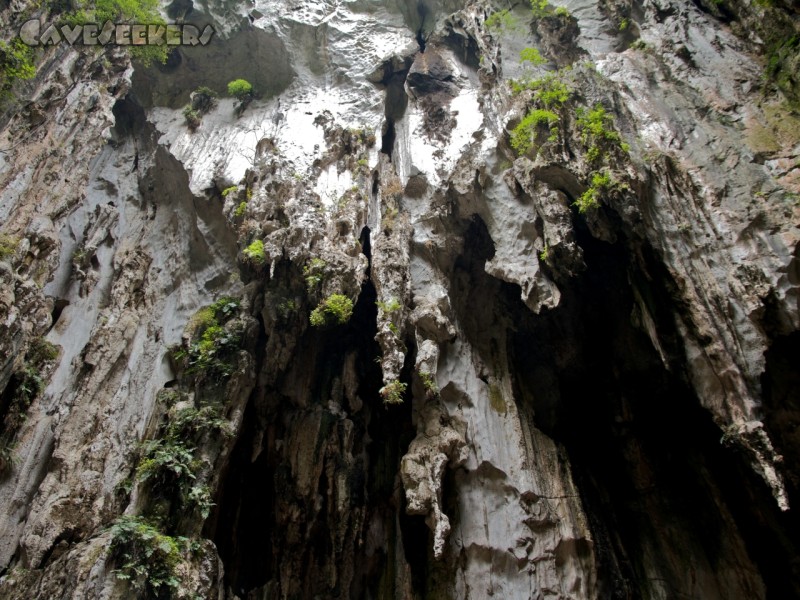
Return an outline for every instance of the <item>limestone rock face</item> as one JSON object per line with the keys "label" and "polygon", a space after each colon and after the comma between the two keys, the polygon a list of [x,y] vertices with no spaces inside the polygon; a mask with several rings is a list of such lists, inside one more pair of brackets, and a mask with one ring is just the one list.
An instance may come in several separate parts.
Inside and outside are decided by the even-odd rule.
{"label": "limestone rock face", "polygon": [[[800,597],[800,533],[795,515],[800,487],[800,402],[796,358],[800,353],[800,97],[798,93],[798,11],[791,2],[570,0],[505,7],[485,1],[212,1],[161,6],[168,18],[215,27],[209,45],[176,47],[165,64],[142,65],[120,47],[47,46],[32,53],[36,76],[14,81],[4,38],[0,144],[0,598],[412,599],[779,598]],[[16,31],[27,19],[58,22],[58,6],[21,0],[0,8],[2,31]],[[227,97],[227,83],[239,77],[254,84],[251,97]]]}

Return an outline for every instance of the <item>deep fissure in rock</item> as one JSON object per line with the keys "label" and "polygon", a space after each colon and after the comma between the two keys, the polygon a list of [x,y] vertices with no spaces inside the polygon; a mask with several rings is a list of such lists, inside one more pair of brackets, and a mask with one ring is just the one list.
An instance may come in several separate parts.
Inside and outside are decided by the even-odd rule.
{"label": "deep fissure in rock", "polygon": [[[382,581],[393,579],[384,573],[396,564],[395,548],[399,461],[413,437],[410,403],[389,410],[382,405],[378,391],[382,385],[381,371],[375,360],[380,351],[375,341],[377,312],[375,288],[368,279],[364,284],[349,323],[323,332],[310,327],[301,335],[289,370],[301,369],[310,385],[307,396],[294,396],[292,374],[285,373],[257,388],[248,406],[245,423],[220,486],[219,505],[207,528],[217,545],[225,567],[227,584],[239,594],[266,588],[292,594],[281,575],[290,561],[303,576],[295,591],[303,597],[329,593],[329,569],[334,565],[339,577],[335,593],[343,597],[364,597],[366,593],[376,596]],[[310,497],[303,495],[299,482],[303,474],[294,469],[289,441],[302,439],[314,447],[313,454],[324,466]],[[355,514],[364,506],[363,519],[351,522],[342,536],[344,547],[333,546],[331,536],[341,524],[336,507],[329,503],[335,491],[327,474],[334,473],[347,479],[347,501]],[[355,353],[355,373],[358,379],[357,396],[363,400],[363,407],[351,407],[343,399],[340,405],[345,414],[334,413],[328,400],[336,395],[349,354]],[[372,518],[381,520],[387,541],[375,548],[367,542],[367,532]],[[370,248],[367,230],[361,236],[364,252],[369,258]],[[276,280],[287,282],[287,273],[277,269]],[[296,509],[304,516],[299,524],[290,512]],[[271,357],[266,355],[261,371],[265,373]],[[266,337],[280,333],[271,330],[259,344],[266,345]],[[318,430],[307,426],[319,421]],[[296,403],[304,397],[305,407]]]}
{"label": "deep fissure in rock", "polygon": [[[493,360],[492,331],[509,324],[508,352],[518,397],[522,399],[521,414],[532,414],[532,424],[566,447],[598,552],[599,597],[620,598],[676,597],[697,592],[705,598],[752,597],[763,579],[769,598],[798,597],[796,570],[798,529],[795,517],[780,512],[764,482],[753,473],[744,456],[720,444],[722,434],[687,383],[685,360],[679,348],[668,308],[670,282],[647,248],[640,249],[653,280],[648,281],[632,260],[623,240],[612,245],[592,238],[584,228],[577,231],[589,267],[586,273],[563,285],[560,307],[535,316],[521,303],[518,286],[493,279],[483,271],[483,263],[493,255],[492,242],[482,222],[476,217],[466,230],[464,254],[457,260],[451,295],[465,333],[488,364]],[[637,311],[631,285],[636,285],[657,324],[670,369],[665,367],[647,335],[631,323]],[[777,392],[776,403],[783,404],[793,378],[779,360],[772,363]],[[787,356],[787,341],[783,341],[775,356]]]}

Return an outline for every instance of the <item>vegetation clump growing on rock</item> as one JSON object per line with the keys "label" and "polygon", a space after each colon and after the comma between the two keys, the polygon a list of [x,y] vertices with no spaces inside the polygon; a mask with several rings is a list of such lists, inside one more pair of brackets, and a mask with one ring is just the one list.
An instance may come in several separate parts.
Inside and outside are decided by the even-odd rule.
{"label": "vegetation clump growing on rock", "polygon": [[527,154],[534,146],[537,131],[541,125],[547,125],[549,128],[549,134],[548,141],[556,141],[558,134],[558,130],[557,125],[559,121],[559,117],[554,112],[544,109],[531,109],[515,128],[512,130],[510,142],[513,149],[521,156]]}
{"label": "vegetation clump growing on rock", "polygon": [[0,260],[5,260],[13,257],[16,252],[18,244],[17,240],[7,235],[3,234],[0,237]]}
{"label": "vegetation clump growing on rock", "polygon": [[232,298],[224,297],[213,304],[200,310],[190,320],[186,331],[192,339],[187,346],[181,346],[173,350],[173,359],[185,365],[185,374],[190,375],[198,374],[227,377],[234,371],[231,357],[238,346],[240,332],[235,328],[223,326],[239,310],[239,303]]}
{"label": "vegetation clump growing on rock", "polygon": [[303,271],[307,289],[309,293],[314,292],[319,286],[323,280],[325,269],[327,264],[325,260],[317,257],[314,257],[304,266]]}
{"label": "vegetation clump growing on rock", "polygon": [[261,240],[255,240],[246,247],[243,251],[244,256],[252,263],[258,265],[263,265],[266,261],[266,256],[263,241]]}
{"label": "vegetation clump growing on rock", "polygon": [[15,436],[27,418],[27,412],[33,401],[45,390],[45,378],[50,366],[59,356],[59,348],[42,337],[33,339],[26,353],[22,368],[12,374],[7,389],[10,393],[2,408],[0,415],[0,476],[8,473],[12,465],[12,452]]}
{"label": "vegetation clump growing on rock", "polygon": [[590,186],[574,203],[581,214],[599,207],[599,199],[602,194],[613,188],[616,183],[607,171],[593,173]]}
{"label": "vegetation clump growing on rock", "polygon": [[613,118],[602,105],[598,104],[590,110],[579,108],[576,112],[578,118],[576,122],[581,135],[582,142],[589,147],[587,151],[587,161],[596,162],[604,157],[604,147],[608,149],[617,147],[627,154],[630,148],[628,144],[622,141],[620,134],[612,128]]}
{"label": "vegetation clump growing on rock", "polygon": [[312,326],[318,327],[336,324],[343,324],[349,321],[352,315],[353,309],[353,304],[349,297],[342,294],[332,294],[321,302],[311,313],[310,318],[310,322]]}
{"label": "vegetation clump growing on rock", "polygon": [[[65,15],[66,24],[74,26],[92,23],[103,24],[109,21],[113,23],[126,23],[156,25],[167,25],[159,12],[159,0],[72,0],[73,11]],[[167,44],[158,45],[152,44],[134,45],[130,44],[126,47],[132,58],[139,60],[145,67],[156,61],[164,64],[171,49]]]}
{"label": "vegetation clump growing on rock", "polygon": [[519,28],[519,20],[509,9],[505,9],[492,13],[485,21],[485,25],[491,30],[497,31],[508,30],[515,30]]}
{"label": "vegetation clump growing on rock", "polygon": [[33,53],[31,48],[23,43],[20,39],[15,39],[9,43],[0,41],[0,100],[3,100],[9,93],[12,87],[17,81],[30,79],[34,77],[36,73],[36,68],[33,62]]}
{"label": "vegetation clump growing on rock", "polygon": [[385,404],[399,404],[403,403],[403,397],[408,384],[395,380],[386,384],[380,391],[382,397]]}
{"label": "vegetation clump growing on rock", "polygon": [[129,581],[136,590],[146,590],[152,597],[161,598],[177,590],[181,582],[176,571],[180,561],[182,548],[185,544],[185,538],[175,538],[164,534],[152,524],[140,517],[132,516],[122,516],[112,526],[110,530],[112,537],[110,549],[113,557],[120,566],[115,572],[117,579]]}
{"label": "vegetation clump growing on rock", "polygon": [[228,83],[227,88],[228,94],[241,101],[245,100],[251,96],[253,91],[253,87],[251,83],[244,79],[239,78]]}

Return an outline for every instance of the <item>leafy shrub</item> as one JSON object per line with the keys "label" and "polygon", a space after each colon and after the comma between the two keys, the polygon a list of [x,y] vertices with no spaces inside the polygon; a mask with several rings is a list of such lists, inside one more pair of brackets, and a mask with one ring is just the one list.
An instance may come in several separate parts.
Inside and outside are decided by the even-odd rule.
{"label": "leafy shrub", "polygon": [[234,217],[237,218],[241,218],[245,215],[247,208],[247,202],[242,200],[234,211]]}
{"label": "leafy shrub", "polygon": [[136,590],[145,590],[154,597],[162,597],[165,590],[168,595],[177,590],[180,582],[176,569],[180,561],[182,547],[185,543],[185,538],[176,538],[163,534],[157,528],[140,517],[130,516],[121,516],[110,529],[112,537],[110,548],[112,555],[120,566],[115,572],[118,579],[129,581]]}
{"label": "leafy shrub", "polygon": [[173,358],[180,363],[185,363],[187,375],[199,374],[227,377],[234,371],[230,357],[239,345],[239,331],[221,326],[239,310],[239,302],[227,296],[221,298],[211,305],[201,309],[193,315],[186,327],[186,332],[192,339],[188,346],[180,346],[173,349]]}
{"label": "leafy shrub", "polygon": [[396,380],[388,383],[379,391],[385,404],[399,404],[403,403],[403,396],[408,385]]}
{"label": "leafy shrub", "polygon": [[542,57],[540,52],[537,48],[529,47],[525,47],[520,53],[520,59],[522,63],[528,62],[535,66],[539,66],[546,63],[546,59]]}
{"label": "leafy shrub", "polygon": [[27,411],[33,401],[44,389],[45,385],[38,369],[27,363],[23,369],[13,374],[8,384],[13,393],[4,416],[2,429],[5,437],[11,440],[25,421]]}
{"label": "leafy shrub", "polygon": [[550,127],[550,136],[547,140],[554,141],[557,137],[558,131],[556,126],[559,120],[559,116],[549,110],[537,109],[532,109],[527,114],[512,131],[510,143],[512,147],[520,156],[526,154],[533,148],[536,138],[537,131],[541,125],[546,124]]}
{"label": "leafy shrub", "polygon": [[266,260],[266,256],[263,241],[261,240],[255,240],[246,248],[245,248],[243,252],[246,258],[251,262],[257,265],[262,265]]}
{"label": "leafy shrub", "polygon": [[17,81],[30,79],[34,77],[36,73],[36,68],[33,62],[33,52],[31,48],[23,43],[21,39],[17,38],[11,42],[7,43],[0,41],[0,93],[8,92]]}
{"label": "leafy shrub", "polygon": [[4,234],[0,234],[0,260],[5,260],[14,256],[18,245],[18,240],[9,236]]}
{"label": "leafy shrub", "polygon": [[344,324],[351,318],[353,310],[353,304],[349,297],[342,294],[333,294],[322,301],[312,312],[310,316],[310,321],[311,325],[317,327],[335,324]]}
{"label": "leafy shrub", "polygon": [[620,134],[613,129],[613,117],[607,113],[602,105],[598,104],[588,112],[583,109],[576,111],[578,117],[576,123],[581,133],[581,139],[584,144],[589,146],[586,159],[593,163],[604,156],[603,147],[610,148],[616,146],[624,152],[629,152],[629,146],[622,141]]}
{"label": "leafy shrub", "polygon": [[648,51],[652,49],[652,48],[648,43],[641,39],[636,39],[629,47],[630,49],[644,51]]}
{"label": "leafy shrub", "polygon": [[[67,14],[65,19],[68,25],[74,25],[92,23],[103,23],[110,21],[117,23],[130,23],[160,25],[165,25],[165,21],[161,16],[159,10],[159,0],[73,0],[72,5],[74,9],[71,13]],[[129,45],[127,48],[132,58],[139,60],[143,65],[148,66],[154,61],[165,63],[170,50],[169,46],[165,45]]]}
{"label": "leafy shrub", "polygon": [[229,438],[233,434],[226,420],[222,416],[220,406],[207,405],[199,408],[193,406],[185,407],[177,411],[172,411],[166,424],[160,430],[160,436],[142,444],[142,458],[136,469],[136,479],[149,485],[151,489],[163,498],[171,498],[177,501],[177,511],[196,510],[204,520],[207,517],[213,504],[210,491],[207,486],[196,482],[201,463],[195,456],[197,447],[205,435],[213,431]]}
{"label": "leafy shrub", "polygon": [[188,448],[181,442],[172,438],[150,440],[144,444],[144,458],[137,467],[136,474],[140,481],[150,481],[155,486],[162,488],[169,487],[172,482],[185,478],[194,479],[193,454],[193,448]]}
{"label": "leafy shrub", "polygon": [[549,12],[551,8],[547,0],[530,0],[531,9],[533,13],[534,17],[539,18],[546,16]]}
{"label": "leafy shrub", "polygon": [[605,172],[595,172],[592,176],[590,187],[573,203],[578,207],[580,214],[594,209],[599,208],[599,199],[601,195],[611,189],[615,184],[615,182],[609,173]]}
{"label": "leafy shrub", "polygon": [[381,301],[376,301],[376,304],[381,311],[386,315],[388,315],[400,309],[402,306],[398,299],[394,297],[385,302]]}
{"label": "leafy shrub", "polygon": [[191,96],[191,108],[196,111],[201,115],[209,111],[214,105],[218,96],[218,94],[213,90],[205,86],[201,86],[194,90]]}
{"label": "leafy shrub", "polygon": [[426,391],[432,394],[438,394],[439,390],[435,380],[432,374],[428,372],[424,371],[420,371],[419,374],[421,380]]}
{"label": "leafy shrub", "polygon": [[252,95],[253,87],[249,82],[243,79],[237,79],[228,83],[227,88],[228,94],[236,98],[241,101],[247,99]]}
{"label": "leafy shrub", "polygon": [[485,20],[485,25],[491,30],[497,31],[506,30],[514,30],[519,28],[519,21],[517,17],[512,14],[510,10],[506,9],[495,12]]}
{"label": "leafy shrub", "polygon": [[183,110],[183,115],[188,126],[190,130],[194,130],[200,125],[201,121],[201,117],[199,112],[195,110],[189,105],[186,105]]}
{"label": "leafy shrub", "polygon": [[308,292],[311,293],[321,284],[327,263],[322,258],[314,257],[303,267],[303,274],[305,279]]}
{"label": "leafy shrub", "polygon": [[48,362],[51,362],[57,359],[59,355],[59,347],[53,344],[42,337],[37,337],[32,340],[26,355],[26,359],[32,364],[40,366]]}
{"label": "leafy shrub", "polygon": [[533,80],[510,80],[511,88],[514,93],[520,93],[525,90],[534,90],[534,100],[543,105],[548,109],[557,110],[561,108],[569,99],[571,94],[571,89],[560,77],[561,73],[553,74],[552,73]]}

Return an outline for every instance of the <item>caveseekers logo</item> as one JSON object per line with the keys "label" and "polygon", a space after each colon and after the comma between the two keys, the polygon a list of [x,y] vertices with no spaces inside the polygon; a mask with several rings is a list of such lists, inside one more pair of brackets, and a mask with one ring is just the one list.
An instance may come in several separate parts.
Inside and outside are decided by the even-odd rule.
{"label": "caveseekers logo", "polygon": [[71,45],[80,44],[88,46],[113,44],[123,46],[131,45],[138,46],[159,46],[166,45],[173,46],[182,45],[187,46],[208,45],[216,31],[208,24],[201,30],[190,24],[145,25],[141,24],[116,24],[108,21],[101,26],[93,23],[70,25],[58,25],[50,24],[42,30],[42,24],[35,18],[24,23],[20,31],[20,38],[27,46],[46,46],[67,43]]}

